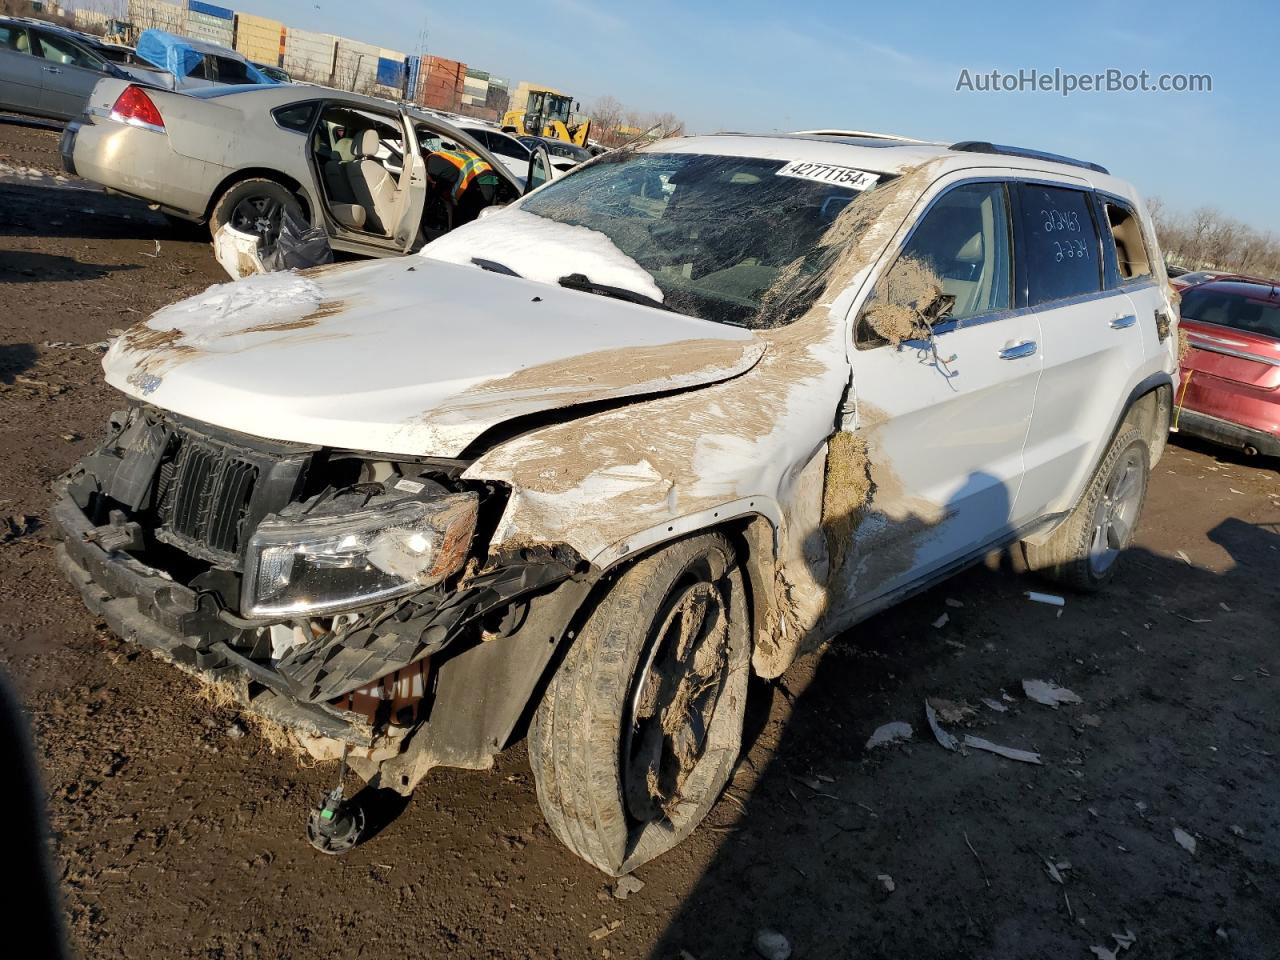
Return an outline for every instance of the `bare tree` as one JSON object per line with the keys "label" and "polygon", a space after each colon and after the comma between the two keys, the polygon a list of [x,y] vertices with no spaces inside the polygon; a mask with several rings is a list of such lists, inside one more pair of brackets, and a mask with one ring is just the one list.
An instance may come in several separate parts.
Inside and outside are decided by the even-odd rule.
{"label": "bare tree", "polygon": [[1162,251],[1166,261],[1190,269],[1203,269],[1238,273],[1269,278],[1280,276],[1280,240],[1270,231],[1262,232],[1209,206],[1202,206],[1187,214],[1173,213],[1160,198],[1150,198],[1147,203]]}

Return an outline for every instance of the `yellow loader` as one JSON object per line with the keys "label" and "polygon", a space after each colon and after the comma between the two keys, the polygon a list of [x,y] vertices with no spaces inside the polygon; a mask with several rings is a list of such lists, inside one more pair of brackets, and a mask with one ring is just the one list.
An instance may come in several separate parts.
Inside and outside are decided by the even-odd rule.
{"label": "yellow loader", "polygon": [[575,116],[574,110],[577,106],[571,97],[546,88],[533,88],[529,92],[524,110],[510,110],[504,115],[502,129],[518,136],[530,135],[557,139],[583,147],[587,145],[591,122],[589,117]]}

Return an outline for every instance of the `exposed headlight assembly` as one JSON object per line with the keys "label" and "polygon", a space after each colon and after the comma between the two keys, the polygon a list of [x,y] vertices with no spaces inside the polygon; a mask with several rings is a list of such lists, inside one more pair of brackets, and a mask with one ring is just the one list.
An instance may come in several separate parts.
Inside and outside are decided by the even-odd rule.
{"label": "exposed headlight assembly", "polygon": [[260,524],[248,546],[241,606],[244,615],[263,618],[296,615],[318,615],[392,598],[435,585],[463,566],[474,534],[478,509],[478,494],[461,492],[423,501],[402,501],[392,506],[312,519],[269,518]]}

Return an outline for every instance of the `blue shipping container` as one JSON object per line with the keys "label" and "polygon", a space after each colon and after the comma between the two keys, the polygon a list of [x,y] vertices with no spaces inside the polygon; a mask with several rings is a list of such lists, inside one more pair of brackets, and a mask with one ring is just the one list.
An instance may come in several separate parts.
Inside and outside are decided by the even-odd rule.
{"label": "blue shipping container", "polygon": [[234,11],[198,0],[188,0],[187,6],[189,10],[217,18],[227,20],[234,20]]}
{"label": "blue shipping container", "polygon": [[408,82],[406,86],[406,98],[412,100],[416,100],[416,95],[418,87],[421,65],[421,60],[419,56],[410,56],[407,61],[408,73]]}
{"label": "blue shipping container", "polygon": [[405,62],[383,58],[379,58],[377,67],[376,82],[381,85],[397,88],[403,87]]}

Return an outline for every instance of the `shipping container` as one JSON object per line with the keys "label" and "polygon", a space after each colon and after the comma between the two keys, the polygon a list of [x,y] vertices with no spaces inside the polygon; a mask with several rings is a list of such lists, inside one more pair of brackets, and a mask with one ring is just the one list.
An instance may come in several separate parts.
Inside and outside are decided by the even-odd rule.
{"label": "shipping container", "polygon": [[286,30],[285,43],[284,69],[296,80],[325,85],[333,84],[334,65],[337,39],[334,35],[290,28]]}
{"label": "shipping container", "polygon": [[425,106],[444,111],[457,111],[462,103],[467,68],[463,63],[439,57],[429,56],[422,59],[416,91],[415,101]]}
{"label": "shipping container", "polygon": [[271,65],[280,65],[284,43],[284,24],[277,20],[246,13],[237,13],[235,21],[235,41],[234,48],[251,61]]}
{"label": "shipping container", "polygon": [[377,95],[399,100],[404,96],[406,75],[406,54],[385,48],[380,50],[374,92]]}
{"label": "shipping container", "polygon": [[370,93],[377,82],[377,69],[381,48],[339,36],[336,46],[335,68],[333,85],[341,89],[364,93]]}
{"label": "shipping container", "polygon": [[224,18],[193,10],[189,7],[186,13],[184,34],[189,37],[229,48],[233,46],[234,36],[234,20]]}
{"label": "shipping container", "polygon": [[129,19],[139,31],[150,29],[158,29],[180,35],[184,32],[185,10],[181,5],[160,0],[129,0]]}
{"label": "shipping container", "polygon": [[190,13],[196,13],[226,21],[234,21],[235,14],[233,10],[198,0],[188,0],[187,8]]}

